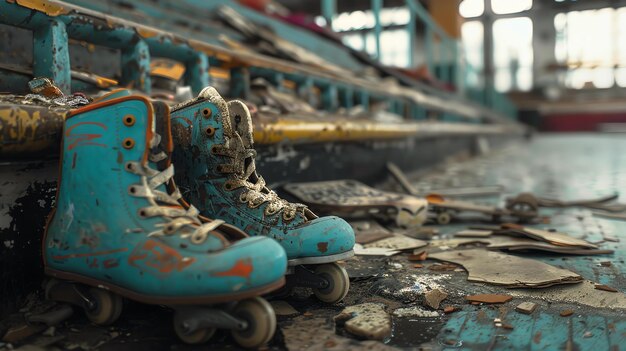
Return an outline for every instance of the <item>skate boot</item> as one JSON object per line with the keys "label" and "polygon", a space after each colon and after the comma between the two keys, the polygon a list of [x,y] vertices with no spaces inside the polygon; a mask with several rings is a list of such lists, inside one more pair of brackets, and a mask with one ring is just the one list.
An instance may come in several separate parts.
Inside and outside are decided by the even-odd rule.
{"label": "skate boot", "polygon": [[241,101],[225,102],[214,88],[208,87],[203,90],[198,97],[176,106],[171,113],[175,148],[173,155],[173,161],[177,168],[176,181],[189,199],[198,207],[203,215],[224,220],[238,227],[253,236],[266,236],[277,240],[287,253],[289,267],[287,281],[288,286],[303,286],[312,288],[318,299],[332,304],[344,298],[349,288],[349,280],[345,269],[334,262],[352,257],[355,239],[353,231],[349,224],[340,218],[333,216],[319,218],[303,205],[288,202],[266,187],[263,178],[256,173],[251,118],[247,106]]}
{"label": "skate boot", "polygon": [[269,341],[275,332],[276,320],[272,307],[260,296],[283,286],[286,267],[286,256],[283,248],[273,240],[261,237],[251,237],[219,220],[210,220],[200,216],[195,208],[184,203],[172,179],[174,172],[170,159],[173,146],[170,129],[169,106],[137,96],[126,96],[117,92],[112,96],[101,98],[99,102],[71,112],[65,123],[56,207],[49,220],[44,238],[43,253],[46,274],[53,277],[46,285],[46,297],[83,307],[88,318],[96,324],[105,325],[115,322],[122,310],[122,297],[145,303],[169,306],[175,311],[174,325],[177,335],[186,343],[200,343],[209,339],[217,328],[230,329],[236,342],[245,347],[258,347]]}

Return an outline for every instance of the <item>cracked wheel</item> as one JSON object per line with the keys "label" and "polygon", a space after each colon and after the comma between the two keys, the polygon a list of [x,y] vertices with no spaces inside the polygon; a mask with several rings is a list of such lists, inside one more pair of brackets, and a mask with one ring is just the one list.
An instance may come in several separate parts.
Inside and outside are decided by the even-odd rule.
{"label": "cracked wheel", "polygon": [[267,301],[258,297],[245,300],[237,304],[233,311],[233,315],[238,318],[245,320],[247,324],[247,328],[243,330],[232,330],[231,333],[236,342],[241,346],[248,348],[257,348],[263,346],[272,339],[276,330],[276,318],[274,310]]}
{"label": "cracked wheel", "polygon": [[182,316],[177,312],[174,317],[174,330],[176,334],[180,340],[187,344],[201,344],[206,342],[216,333],[216,328],[209,328],[199,329],[194,331],[190,333],[187,333]]}
{"label": "cracked wheel", "polygon": [[95,324],[104,326],[112,324],[118,319],[121,314],[123,306],[123,299],[118,295],[102,289],[96,288],[90,288],[89,293],[95,304],[95,306],[91,309],[85,309],[85,313],[89,320]]}
{"label": "cracked wheel", "polygon": [[315,274],[327,280],[329,284],[326,288],[317,289],[313,289],[314,293],[319,300],[328,303],[335,303],[341,301],[347,294],[349,290],[350,284],[348,275],[345,269],[336,263],[318,265],[315,270]]}

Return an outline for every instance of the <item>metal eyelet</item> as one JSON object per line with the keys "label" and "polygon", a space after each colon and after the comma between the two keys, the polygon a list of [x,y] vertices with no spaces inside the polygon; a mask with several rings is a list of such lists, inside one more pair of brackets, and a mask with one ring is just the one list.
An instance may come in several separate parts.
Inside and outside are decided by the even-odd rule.
{"label": "metal eyelet", "polygon": [[212,145],[210,149],[210,153],[213,155],[215,155],[217,150],[217,145]]}
{"label": "metal eyelet", "polygon": [[136,121],[136,119],[134,115],[130,114],[123,117],[123,121],[124,125],[129,126],[129,127],[134,125]]}
{"label": "metal eyelet", "polygon": [[204,118],[210,118],[212,114],[212,110],[209,108],[204,108],[202,111],[202,116],[203,114]]}
{"label": "metal eyelet", "polygon": [[130,138],[125,138],[122,143],[122,146],[126,149],[130,149],[134,147],[135,143],[134,139]]}
{"label": "metal eyelet", "polygon": [[225,182],[223,186],[224,186],[225,189],[229,191],[233,190],[233,183],[232,185],[229,181]]}
{"label": "metal eyelet", "polygon": [[207,236],[206,234],[201,234],[195,233],[190,237],[190,241],[195,244],[200,244],[204,242],[206,240]]}
{"label": "metal eyelet", "polygon": [[209,137],[213,137],[215,133],[216,129],[212,127],[207,127],[205,131],[206,135]]}
{"label": "metal eyelet", "polygon": [[275,214],[280,210],[271,210],[271,206],[266,206],[264,210],[265,215],[270,216]]}
{"label": "metal eyelet", "polygon": [[134,168],[133,164],[131,162],[127,162],[125,165],[125,169],[129,171],[132,171]]}
{"label": "metal eyelet", "polygon": [[139,209],[138,214],[140,218],[147,218],[147,214],[145,210],[143,209]]}
{"label": "metal eyelet", "polygon": [[174,226],[172,225],[167,225],[163,228],[163,232],[166,234],[172,234],[174,231]]}
{"label": "metal eyelet", "polygon": [[283,214],[283,218],[285,221],[289,221],[293,220],[296,216],[296,214],[294,213],[290,213],[284,212]]}
{"label": "metal eyelet", "polygon": [[247,197],[247,193],[245,192],[241,194],[240,193],[239,200],[242,203],[247,203],[248,201]]}
{"label": "metal eyelet", "polygon": [[128,192],[131,194],[136,194],[137,190],[135,187],[135,186],[132,185],[128,187]]}

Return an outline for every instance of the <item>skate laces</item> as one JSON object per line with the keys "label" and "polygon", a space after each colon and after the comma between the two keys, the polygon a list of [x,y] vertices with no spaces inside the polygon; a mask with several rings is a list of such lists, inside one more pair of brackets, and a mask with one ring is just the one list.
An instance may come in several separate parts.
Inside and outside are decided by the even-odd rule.
{"label": "skate laces", "polygon": [[[161,216],[170,220],[165,223],[155,225],[160,228],[148,234],[148,236],[156,236],[171,235],[179,233],[179,229],[184,228],[192,229],[178,234],[184,238],[188,238],[194,243],[199,244],[205,241],[209,233],[226,222],[219,220],[214,220],[208,223],[203,223],[199,218],[199,212],[193,205],[186,209],[181,206],[179,202],[182,196],[178,188],[171,193],[159,190],[160,186],[166,185],[174,175],[174,168],[172,164],[162,171],[152,169],[149,165],[131,161],[126,164],[126,170],[141,177],[141,184],[134,184],[129,187],[129,193],[134,196],[146,198],[151,205],[140,209],[139,216],[146,218]],[[162,151],[154,152],[155,148],[160,144],[161,138],[159,134],[155,133],[150,143],[150,147],[152,151],[149,155],[149,160],[156,163],[165,160],[168,156]]]}
{"label": "skate laces", "polygon": [[214,145],[212,151],[214,154],[224,156],[233,160],[228,163],[218,165],[217,171],[221,173],[230,174],[230,176],[224,185],[227,190],[232,190],[243,187],[248,190],[241,194],[239,200],[243,203],[247,203],[248,207],[252,208],[256,208],[265,203],[268,203],[264,211],[266,215],[273,215],[281,211],[284,221],[292,221],[298,213],[301,213],[304,219],[309,220],[305,214],[308,206],[298,203],[291,203],[279,197],[274,191],[267,188],[265,180],[256,173],[255,158],[257,154],[254,149],[246,147],[240,135],[235,131],[233,137],[227,138],[223,145]]}

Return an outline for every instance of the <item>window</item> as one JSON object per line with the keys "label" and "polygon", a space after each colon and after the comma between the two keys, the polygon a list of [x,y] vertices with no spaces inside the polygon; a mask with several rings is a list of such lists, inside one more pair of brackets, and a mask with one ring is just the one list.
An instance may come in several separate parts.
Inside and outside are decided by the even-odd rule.
{"label": "window", "polygon": [[491,4],[493,12],[497,14],[509,14],[516,13],[524,11],[531,9],[532,5],[532,0],[491,0]]}
{"label": "window", "polygon": [[532,45],[533,29],[532,21],[527,17],[519,17],[515,18],[499,19],[494,22],[493,27],[494,53],[493,51],[495,74],[494,78],[496,90],[503,92],[514,90],[520,90],[527,91],[532,88],[533,80],[532,74],[533,70],[533,49]]}
{"label": "window", "polygon": [[556,31],[555,54],[557,62],[561,63],[564,69],[565,83],[567,87],[578,89],[590,87],[603,88],[611,88],[616,82],[619,86],[626,87],[626,47],[620,44],[626,42],[626,8],[614,9],[608,8],[598,10],[576,11],[556,15],[554,21]]}
{"label": "window", "polygon": [[[397,27],[406,26],[410,20],[410,13],[407,7],[398,7],[396,8],[385,8],[381,10],[380,17],[381,25],[383,28],[380,39],[381,51],[379,60],[386,65],[401,67],[408,67],[409,63],[409,51],[410,47],[409,42],[410,38],[406,29]],[[376,54],[376,46],[375,35],[373,29],[375,26],[375,19],[372,11],[356,11],[348,13],[342,13],[333,21],[332,26],[335,31],[342,32],[342,42],[346,45],[358,50],[364,51],[373,56]]]}
{"label": "window", "polygon": [[484,0],[464,0],[459,7],[459,12],[463,17],[467,18],[481,16],[484,12]]}
{"label": "window", "polygon": [[466,68],[467,82],[470,87],[478,87],[483,85],[482,76],[484,68],[484,48],[484,30],[482,22],[478,21],[470,21],[464,23],[461,28],[462,40],[464,51],[467,62],[471,67]]}

